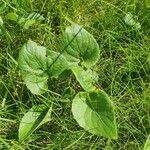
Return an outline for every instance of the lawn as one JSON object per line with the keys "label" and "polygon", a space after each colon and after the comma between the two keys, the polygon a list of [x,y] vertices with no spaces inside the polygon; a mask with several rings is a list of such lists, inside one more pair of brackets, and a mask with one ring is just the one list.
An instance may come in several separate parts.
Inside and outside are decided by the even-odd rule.
{"label": "lawn", "polygon": [[[147,148],[143,149],[146,141],[150,133],[150,0],[55,0],[0,0],[0,149],[5,150],[48,150],[52,149],[57,150],[63,149],[76,150],[150,150]],[[35,87],[31,88],[25,83],[20,64],[20,59],[22,56],[21,50],[24,44],[34,40],[35,45],[42,46],[43,54],[45,49],[54,51],[55,53],[64,52],[67,48],[62,49],[61,44],[64,39],[63,35],[66,28],[74,24],[78,25],[87,32],[90,37],[99,45],[99,56],[91,68],[93,77],[95,72],[97,76],[95,84],[96,89],[100,89],[106,93],[115,114],[115,124],[119,137],[114,139],[110,137],[93,134],[84,129],[80,123],[75,118],[72,112],[72,102],[75,98],[76,93],[86,91],[87,84],[82,82],[79,77],[81,73],[77,74],[73,69],[74,74],[69,70],[64,70],[59,74],[59,78],[47,78],[48,87],[46,92],[37,95]],[[42,124],[24,140],[20,142],[18,137],[20,123],[23,117],[33,106],[41,104],[52,110],[48,121]],[[60,64],[65,68],[67,62],[61,62]],[[80,39],[73,46],[80,45]],[[84,54],[81,61],[86,61]],[[88,39],[84,44],[89,44]],[[93,51],[90,56],[94,55]],[[85,69],[87,64],[82,68]],[[49,75],[52,73],[50,69]],[[90,73],[85,76],[90,76]],[[110,127],[110,132],[113,130]]]}

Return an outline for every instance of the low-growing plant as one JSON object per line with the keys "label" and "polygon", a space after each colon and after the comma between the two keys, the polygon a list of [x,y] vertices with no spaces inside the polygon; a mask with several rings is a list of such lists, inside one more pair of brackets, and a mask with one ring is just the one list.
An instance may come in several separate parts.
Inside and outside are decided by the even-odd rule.
{"label": "low-growing plant", "polygon": [[[83,89],[84,91],[77,93],[73,100],[72,105],[72,112],[75,119],[81,127],[93,134],[100,136],[104,136],[113,139],[117,139],[117,131],[116,126],[115,115],[113,105],[108,95],[102,90],[96,87],[95,84],[98,78],[98,74],[91,69],[97,62],[99,60],[100,52],[99,46],[93,36],[80,26],[76,24],[72,24],[71,26],[67,27],[63,34],[60,47],[61,47],[60,53],[55,51],[49,50],[44,47],[40,46],[31,40],[28,41],[22,48],[19,55],[18,63],[23,80],[27,87],[33,94],[40,95],[48,91],[48,87],[47,82],[48,78],[59,78],[59,75],[66,70],[71,70],[77,80]],[[24,116],[21,121],[19,129],[19,141],[21,142],[25,140],[29,135],[41,125],[51,119],[52,106],[48,107],[42,104],[37,106],[33,106]]]}

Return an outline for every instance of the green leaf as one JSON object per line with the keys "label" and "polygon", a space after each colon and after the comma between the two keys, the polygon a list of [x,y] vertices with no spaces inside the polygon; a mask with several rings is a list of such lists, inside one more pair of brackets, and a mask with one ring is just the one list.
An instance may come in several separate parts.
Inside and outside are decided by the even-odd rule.
{"label": "green leaf", "polygon": [[72,105],[72,109],[73,115],[76,120],[79,124],[83,128],[91,133],[95,134],[99,136],[103,136],[114,139],[117,139],[117,131],[116,127],[115,116],[112,103],[111,102],[108,96],[105,92],[100,90],[97,90],[93,92],[81,92],[77,94],[73,101]]}
{"label": "green leaf", "polygon": [[94,65],[95,65],[99,58],[99,47],[96,41],[93,36],[80,26],[75,24],[74,25],[67,27],[64,34],[62,38],[62,49],[64,50],[63,54],[66,58],[67,60],[71,62],[75,62],[79,63],[79,61],[82,63],[80,64],[88,68]]}
{"label": "green leaf", "polygon": [[20,123],[19,128],[19,141],[21,142],[28,138],[28,136],[29,136],[39,127],[43,124],[49,121],[50,121],[51,114],[52,108],[49,108],[44,105],[40,105],[36,106],[33,106],[23,117]]}
{"label": "green leaf", "polygon": [[144,150],[150,150],[150,135],[149,135],[146,141],[144,148]]}
{"label": "green leaf", "polygon": [[96,72],[93,71],[89,69],[85,70],[87,71],[83,70],[83,68],[79,66],[75,66],[77,67],[72,67],[71,69],[73,72],[76,78],[85,91],[94,91],[96,89],[94,85],[93,85],[97,79],[98,78],[98,74],[97,76]]}
{"label": "green leaf", "polygon": [[24,16],[20,17],[19,21],[17,22],[22,26],[23,26],[24,29],[27,29],[31,26],[38,21],[40,21],[44,20],[44,17],[41,15],[37,13],[33,12],[31,13],[26,16]]}
{"label": "green leaf", "polygon": [[135,17],[130,13],[126,14],[126,16],[124,18],[125,23],[130,26],[134,27],[136,29],[140,29],[141,27],[140,23],[136,21],[137,19],[137,17]]}
{"label": "green leaf", "polygon": [[48,72],[50,77],[54,77],[57,78],[64,70],[68,69],[70,65],[69,64],[67,60],[66,60],[64,56],[59,53],[52,51],[48,51]]}
{"label": "green leaf", "polygon": [[48,77],[47,76],[43,77],[45,76],[39,77],[38,77],[35,75],[27,75],[24,77],[23,75],[24,82],[29,90],[34,94],[39,95],[45,93],[48,89],[47,81]]}
{"label": "green leaf", "polygon": [[8,19],[13,21],[17,21],[18,17],[19,16],[15,13],[11,12],[7,14],[6,17]]}
{"label": "green leaf", "polygon": [[23,46],[23,47],[20,52],[18,61],[19,67],[20,68],[22,77],[29,90],[34,94],[40,94],[44,93],[47,89],[47,82],[48,76],[46,72],[47,68],[47,65],[46,60],[47,62],[46,54],[46,50],[44,47],[40,46],[39,46],[34,42],[30,40]]}
{"label": "green leaf", "polygon": [[72,98],[73,98],[75,94],[75,90],[73,88],[69,87],[68,86],[65,90],[64,88],[64,92],[62,96],[62,97],[66,99],[69,98],[67,99]]}

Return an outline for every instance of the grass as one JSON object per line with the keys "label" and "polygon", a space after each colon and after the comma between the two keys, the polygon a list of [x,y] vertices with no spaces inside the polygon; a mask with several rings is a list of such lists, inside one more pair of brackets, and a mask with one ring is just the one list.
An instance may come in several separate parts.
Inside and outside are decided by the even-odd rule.
{"label": "grass", "polygon": [[[0,119],[0,149],[22,150],[25,149],[41,149],[45,150],[54,149],[70,149],[113,150],[142,150],[150,131],[150,66],[148,59],[150,52],[150,2],[147,0],[96,0],[63,0],[59,1],[55,0],[41,0],[37,1],[33,0],[15,0],[10,2],[9,0],[2,0],[0,3],[0,17],[2,17],[4,24],[1,28],[0,37]],[[74,82],[72,75],[67,79],[49,81],[49,88],[50,90],[47,94],[42,97],[32,95],[23,83],[17,65],[17,60],[20,49],[25,42],[30,39],[50,49],[57,50],[60,36],[65,27],[69,24],[68,19],[81,25],[95,37],[100,47],[101,52],[101,56],[99,61],[94,69],[98,71],[99,79],[97,86],[105,90],[110,95],[115,107],[119,136],[118,140],[109,140],[105,138],[91,135],[78,126],[70,111],[71,107],[71,100],[62,101],[58,101],[58,95],[62,94],[65,88],[69,86],[66,81],[71,81],[71,85],[78,92],[78,83]],[[53,120],[43,126],[32,134],[29,139],[22,144],[18,144],[18,129],[19,123],[24,113],[34,104],[43,103],[50,104],[51,100],[54,100]],[[36,12],[44,16],[45,20],[40,23],[36,23],[27,30],[25,30],[15,22],[7,19],[6,16],[9,12],[15,12],[20,16],[27,13]],[[138,21],[141,25],[141,30],[136,30],[131,26],[125,24],[124,17],[128,12],[138,17]],[[50,91],[55,92],[57,95],[52,95]]]}

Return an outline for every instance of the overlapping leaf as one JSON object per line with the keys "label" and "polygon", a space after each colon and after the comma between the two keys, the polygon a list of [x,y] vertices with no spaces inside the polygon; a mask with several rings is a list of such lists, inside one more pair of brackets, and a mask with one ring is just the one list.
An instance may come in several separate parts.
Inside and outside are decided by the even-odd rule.
{"label": "overlapping leaf", "polygon": [[47,65],[46,60],[47,62],[46,54],[46,50],[44,47],[40,46],[39,46],[34,42],[30,40],[23,46],[23,47],[20,52],[19,55],[18,63],[21,71],[22,77],[25,83],[32,93],[36,94],[40,94],[44,93],[47,89],[47,82],[48,76],[46,73]]}
{"label": "overlapping leaf", "polygon": [[56,77],[56,78],[65,70],[69,68],[69,64],[67,60],[66,60],[64,56],[59,53],[52,51],[48,51],[48,72],[50,77]]}
{"label": "overlapping leaf", "polygon": [[[23,46],[23,47],[19,54],[18,64],[21,71],[22,77],[26,85],[30,91],[34,94],[42,94],[47,91],[48,87],[47,86],[47,82],[48,76],[51,77],[56,77],[56,78],[65,70],[69,68],[72,64],[68,62],[67,61],[64,56],[59,53],[53,51],[47,51],[45,47],[39,46],[34,42],[30,40]],[[46,53],[48,52],[48,56],[46,56]]]}
{"label": "overlapping leaf", "polygon": [[85,91],[94,91],[96,89],[94,85],[95,81],[99,78],[98,77],[97,73],[89,69],[88,69],[85,71],[82,67],[78,66],[74,67],[72,67],[72,70],[76,78]]}
{"label": "overlapping leaf", "polygon": [[96,41],[92,35],[85,30],[85,29],[78,25],[74,24],[74,25],[67,27],[62,38],[62,49],[64,49],[63,55],[65,56],[68,61],[73,62],[79,62],[80,60],[81,65],[82,65],[88,68],[96,64],[97,61],[99,57],[99,47]]}

